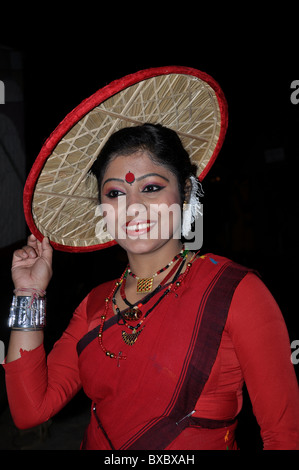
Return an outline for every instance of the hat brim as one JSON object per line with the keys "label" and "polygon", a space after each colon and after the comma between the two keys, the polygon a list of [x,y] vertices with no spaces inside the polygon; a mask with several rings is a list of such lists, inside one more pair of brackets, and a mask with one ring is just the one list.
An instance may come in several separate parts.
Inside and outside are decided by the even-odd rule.
{"label": "hat brim", "polygon": [[98,190],[95,178],[89,174],[89,170],[111,134],[123,127],[138,125],[146,122],[159,123],[176,131],[179,136],[193,163],[197,165],[197,175],[200,181],[204,179],[214,162],[223,143],[227,127],[228,116],[226,99],[218,83],[212,77],[194,68],[171,66],[144,70],[127,76],[111,83],[98,91],[69,113],[53,132],[44,144],[29,174],[25,185],[23,202],[26,221],[31,232],[40,240],[45,236],[49,237],[53,247],[59,250],[74,252],[84,252],[102,249],[117,244],[105,229],[102,217],[98,210]]}

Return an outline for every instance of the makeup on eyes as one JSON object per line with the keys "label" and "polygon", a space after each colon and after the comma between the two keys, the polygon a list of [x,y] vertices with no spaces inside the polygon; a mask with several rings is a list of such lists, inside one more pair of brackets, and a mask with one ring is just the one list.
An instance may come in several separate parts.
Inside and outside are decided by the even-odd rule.
{"label": "makeup on eyes", "polygon": [[105,192],[105,196],[109,198],[114,198],[119,196],[113,196],[110,194],[114,192],[117,193],[117,192],[123,194],[121,195],[125,195],[124,191],[118,188],[112,187],[114,188],[108,188]]}
{"label": "makeup on eyes", "polygon": [[155,192],[159,191],[164,188],[165,188],[165,185],[157,184],[158,183],[149,182],[151,183],[146,183],[142,189],[142,192],[144,192],[146,188],[151,187],[153,187],[158,188],[151,191],[145,191],[148,192]]}
{"label": "makeup on eyes", "polygon": [[[154,183],[147,183],[142,187],[141,192],[152,193],[158,192],[162,190],[165,186],[160,184]],[[118,196],[115,196],[117,195],[111,196],[112,191],[113,192],[117,193],[115,192],[122,193],[118,195],[125,195],[125,192],[118,188],[115,187],[111,188],[107,188],[109,189],[105,191],[105,196],[110,198],[113,197],[113,198]],[[145,190],[150,187],[154,188],[151,190]]]}
{"label": "makeup on eyes", "polygon": [[[136,179],[135,181],[137,182],[141,181],[141,180],[151,176],[156,176],[163,179],[168,182],[169,182],[169,179],[164,176],[161,175],[156,173],[150,173],[145,175],[144,175],[137,178]],[[105,184],[111,181],[117,181],[123,183],[127,182],[123,179],[117,178],[109,178],[103,183],[102,188],[103,188]]]}
{"label": "makeup on eyes", "polygon": [[[103,186],[103,188],[106,183],[110,182],[117,181],[125,185],[125,186],[122,190],[120,187],[114,186],[105,190],[105,196],[110,197],[108,198],[113,198],[117,197],[117,195],[111,196],[110,192],[116,192],[123,193],[118,195],[120,195],[125,194],[126,184],[127,183],[123,180],[118,178],[109,178],[104,182]],[[150,193],[158,192],[164,188],[165,188],[165,185],[161,184],[160,182],[154,181],[148,181],[146,182],[145,182],[141,189],[141,192],[145,192]],[[154,176],[161,178],[168,182],[170,181],[165,177],[161,175],[155,173],[151,173],[140,177],[135,180],[137,182],[141,181],[147,178]],[[153,187],[154,189],[150,191],[145,189],[149,187]],[[129,185],[132,186],[132,184]]]}

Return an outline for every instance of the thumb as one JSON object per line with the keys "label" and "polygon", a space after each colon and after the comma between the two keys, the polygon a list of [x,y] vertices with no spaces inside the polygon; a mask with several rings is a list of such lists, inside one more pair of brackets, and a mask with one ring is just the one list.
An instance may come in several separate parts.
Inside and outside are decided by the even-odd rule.
{"label": "thumb", "polygon": [[42,241],[42,256],[50,263],[52,262],[52,258],[53,248],[52,248],[48,237],[44,237]]}

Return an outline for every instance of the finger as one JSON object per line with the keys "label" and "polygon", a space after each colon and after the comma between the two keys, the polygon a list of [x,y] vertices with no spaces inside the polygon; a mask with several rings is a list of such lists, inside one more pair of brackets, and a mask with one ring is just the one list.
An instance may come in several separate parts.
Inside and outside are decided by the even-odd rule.
{"label": "finger", "polygon": [[14,253],[14,257],[17,258],[21,259],[34,258],[36,257],[36,253],[34,249],[30,247],[26,246],[21,249],[15,251]]}
{"label": "finger", "polygon": [[37,248],[38,240],[32,233],[28,238],[27,243],[27,245],[33,247],[35,249]]}
{"label": "finger", "polygon": [[37,239],[32,233],[28,238],[28,245],[32,247],[35,251],[37,255],[41,257],[43,254],[42,242]]}
{"label": "finger", "polygon": [[31,246],[26,245],[26,246],[23,247],[21,251],[26,254],[27,254],[28,257],[32,258],[36,258],[38,255],[35,249]]}
{"label": "finger", "polygon": [[28,258],[28,254],[22,249],[18,249],[20,250],[16,250],[13,255],[14,258],[18,258],[23,259]]}
{"label": "finger", "polygon": [[28,240],[32,240],[33,241],[37,240],[37,239],[34,234],[31,233],[28,238]]}

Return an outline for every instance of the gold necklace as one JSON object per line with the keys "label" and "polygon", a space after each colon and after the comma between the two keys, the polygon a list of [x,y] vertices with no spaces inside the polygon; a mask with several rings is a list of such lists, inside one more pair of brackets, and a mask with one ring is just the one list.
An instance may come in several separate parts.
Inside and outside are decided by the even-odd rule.
{"label": "gold necklace", "polygon": [[129,275],[130,275],[135,279],[137,280],[137,285],[136,292],[141,294],[149,292],[151,292],[153,287],[154,278],[163,272],[171,266],[181,255],[183,259],[187,252],[189,251],[183,247],[179,254],[176,255],[167,265],[160,269],[156,272],[150,277],[146,278],[141,278],[139,277],[131,271],[130,267],[128,266],[127,270]]}

